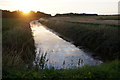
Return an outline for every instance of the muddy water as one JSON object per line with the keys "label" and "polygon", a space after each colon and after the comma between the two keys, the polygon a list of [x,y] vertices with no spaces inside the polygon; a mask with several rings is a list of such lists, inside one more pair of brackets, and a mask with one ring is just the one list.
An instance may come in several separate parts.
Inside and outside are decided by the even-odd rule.
{"label": "muddy water", "polygon": [[96,65],[102,63],[101,61],[93,59],[93,58],[81,49],[77,48],[76,46],[71,43],[66,41],[61,38],[56,34],[49,29],[48,29],[37,21],[38,20],[35,20],[30,23],[34,38],[35,42],[36,50],[36,60],[38,60],[40,58],[42,54],[46,54],[47,53],[45,66],[49,68],[52,67],[57,68],[55,69],[65,68],[63,69],[73,68],[80,67],[86,65]]}

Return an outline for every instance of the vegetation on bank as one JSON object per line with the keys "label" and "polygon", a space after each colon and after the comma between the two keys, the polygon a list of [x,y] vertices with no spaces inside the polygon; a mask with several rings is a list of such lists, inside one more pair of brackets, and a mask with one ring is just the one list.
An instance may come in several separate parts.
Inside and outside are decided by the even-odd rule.
{"label": "vegetation on bank", "polygon": [[[40,19],[40,22],[45,25],[49,28],[50,28],[59,33],[63,36],[64,36],[72,40],[76,46],[82,46],[89,49],[90,50],[94,52],[93,56],[100,56],[103,60],[107,61],[111,60],[120,59],[120,46],[119,48],[120,43],[119,32],[120,34],[120,29],[118,25],[101,24],[89,23],[73,22],[68,20],[68,19],[65,21],[61,19],[61,21],[58,16],[58,19],[56,18],[57,19],[53,18],[55,19],[49,18],[45,19],[44,17],[44,19]],[[91,16],[90,18],[92,18]]]}
{"label": "vegetation on bank", "polygon": [[110,63],[101,64],[103,65],[91,66],[84,66],[80,68],[72,69],[53,69],[55,68],[47,69],[48,68],[44,69],[37,69],[33,67],[27,69],[19,70],[17,68],[11,69],[13,70],[9,69],[7,71],[7,76],[3,76],[5,80],[6,78],[19,79],[24,79],[35,80],[35,79],[56,80],[63,79],[61,80],[76,79],[88,79],[101,80],[105,79],[106,80],[115,79],[119,80],[120,79],[119,75],[120,77],[120,62],[118,61],[114,61]]}
{"label": "vegetation on bank", "polygon": [[35,57],[35,49],[34,42],[32,34],[29,23],[29,20],[21,18],[3,18],[2,25],[2,36],[3,34],[2,39],[2,55],[3,63],[2,61],[3,76],[7,76],[8,75],[7,71],[12,70],[13,70],[14,67],[16,67],[20,69],[25,67],[27,64],[31,64]]}

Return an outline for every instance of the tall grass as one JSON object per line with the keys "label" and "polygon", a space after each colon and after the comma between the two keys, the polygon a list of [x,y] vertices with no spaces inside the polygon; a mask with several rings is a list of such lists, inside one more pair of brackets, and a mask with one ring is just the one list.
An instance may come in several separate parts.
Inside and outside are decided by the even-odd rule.
{"label": "tall grass", "polygon": [[10,69],[8,70],[9,72],[7,76],[4,76],[5,80],[6,78],[19,79],[26,79],[30,80],[41,79],[58,80],[60,79],[65,80],[72,79],[70,80],[77,79],[89,79],[93,80],[91,79],[98,80],[110,80],[115,79],[119,80],[120,79],[119,75],[120,77],[120,71],[119,73],[120,67],[120,62],[118,61],[114,61],[110,63],[106,63],[98,66],[84,66],[80,68],[72,69],[55,69],[53,68],[49,69],[45,68],[47,69],[36,70],[35,68],[31,68],[24,70],[16,70],[16,68],[15,68],[11,70]]}
{"label": "tall grass", "polygon": [[119,50],[120,40],[119,36],[120,30],[119,26],[115,25],[100,24],[88,23],[72,22],[61,20],[56,20],[58,19],[54,20],[56,19],[53,20],[49,18],[49,19],[44,20],[40,21],[43,24],[59,33],[68,38],[72,40],[73,42],[74,40],[74,44],[78,46],[82,46],[87,48],[95,53],[94,56],[100,56],[103,60],[108,61],[106,60],[111,60],[120,59],[120,52]]}
{"label": "tall grass", "polygon": [[3,55],[3,76],[6,75],[7,77],[8,71],[9,70],[11,69],[11,70],[15,67],[19,69],[20,69],[24,68],[26,64],[31,64],[35,57],[35,49],[34,42],[31,30],[29,24],[29,20],[20,18],[3,18],[2,26],[3,34],[2,41],[4,42],[2,43],[3,49],[2,47],[3,53],[2,51]]}

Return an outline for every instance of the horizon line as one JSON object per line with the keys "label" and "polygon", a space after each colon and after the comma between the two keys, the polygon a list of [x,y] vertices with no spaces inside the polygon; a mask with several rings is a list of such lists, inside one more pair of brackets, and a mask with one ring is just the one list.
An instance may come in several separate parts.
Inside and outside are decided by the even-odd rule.
{"label": "horizon line", "polygon": [[[108,13],[110,14],[97,13],[92,13],[86,12],[88,13],[83,12],[79,13],[81,12],[71,12],[73,11],[69,12],[61,13],[56,13],[53,15],[52,14],[44,12],[39,10],[35,11],[36,10],[30,10],[29,12],[33,11],[33,12],[37,13],[36,12],[46,13],[44,14],[50,14],[51,16],[54,16],[58,14],[67,14],[71,13],[76,14],[97,14],[98,16],[101,15],[120,15],[119,11],[118,13],[110,13],[112,14]],[[19,11],[24,12],[24,11],[17,9],[19,10],[10,10],[4,9],[0,9],[0,10],[4,11],[4,10],[12,12],[17,11]]]}

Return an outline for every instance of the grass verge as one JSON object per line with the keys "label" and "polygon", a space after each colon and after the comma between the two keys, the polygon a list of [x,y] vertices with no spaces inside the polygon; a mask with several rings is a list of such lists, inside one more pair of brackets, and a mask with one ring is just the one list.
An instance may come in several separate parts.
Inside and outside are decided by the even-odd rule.
{"label": "grass verge", "polygon": [[29,22],[30,20],[23,18],[25,19],[21,18],[3,18],[2,25],[3,36],[2,39],[3,43],[2,41],[2,47],[3,45],[2,50],[3,52],[2,53],[3,57],[2,55],[3,63],[2,61],[3,71],[3,76],[7,76],[8,75],[7,71],[9,70],[13,70],[14,68],[15,67],[19,69],[20,70],[24,68],[25,68],[26,65],[32,63],[33,59],[34,61],[35,53],[35,49],[34,42],[31,30],[29,24]]}
{"label": "grass verge", "polygon": [[3,78],[7,79],[5,78],[20,79],[24,79],[33,80],[38,79],[53,80],[66,80],[71,79],[69,80],[78,79],[82,79],[101,80],[106,79],[104,80],[108,80],[112,79],[111,80],[115,79],[119,80],[120,79],[119,75],[120,77],[120,62],[118,61],[114,61],[110,63],[106,63],[98,66],[85,66],[80,68],[72,69],[53,69],[55,68],[47,69],[43,69],[37,70],[34,68],[32,68],[24,70],[20,71],[22,70],[16,70],[16,68],[15,68],[12,70],[9,69],[8,71],[8,75]]}

